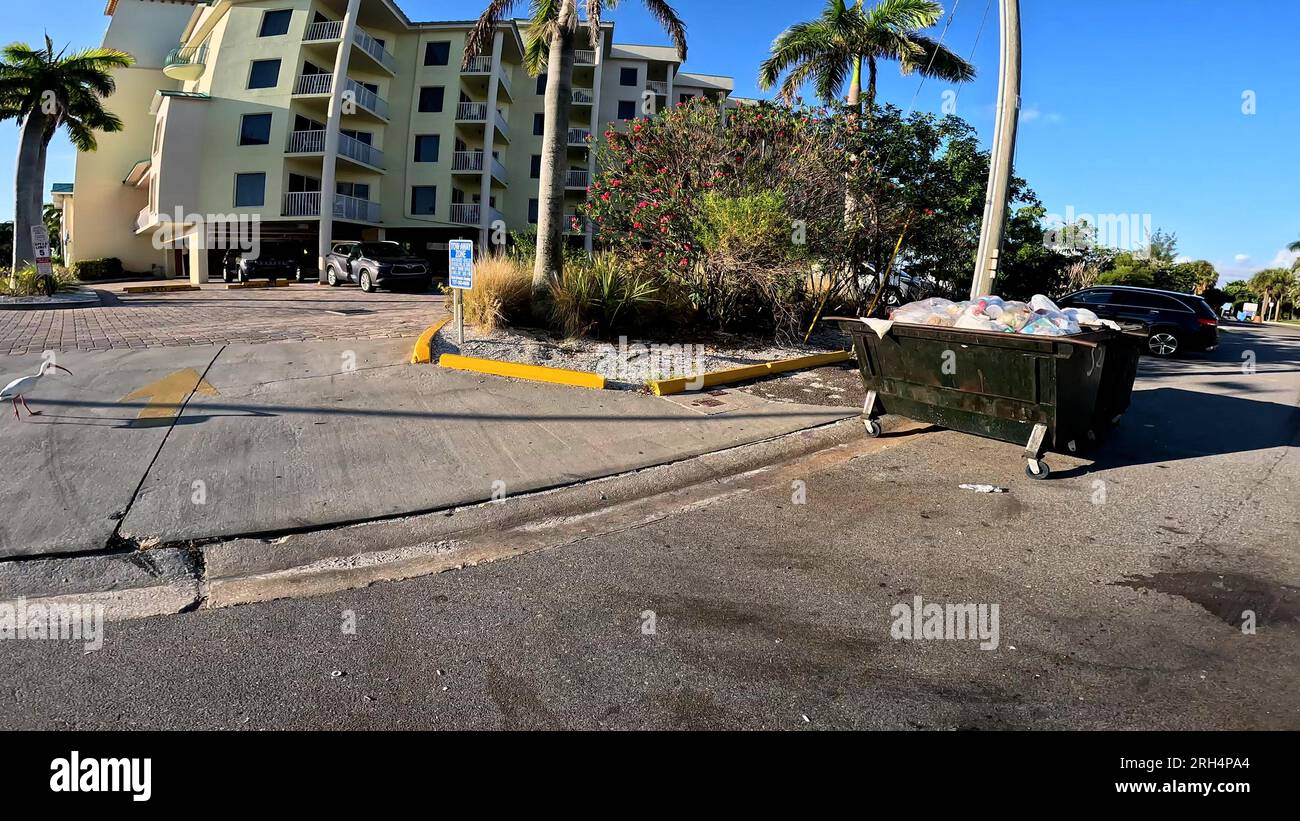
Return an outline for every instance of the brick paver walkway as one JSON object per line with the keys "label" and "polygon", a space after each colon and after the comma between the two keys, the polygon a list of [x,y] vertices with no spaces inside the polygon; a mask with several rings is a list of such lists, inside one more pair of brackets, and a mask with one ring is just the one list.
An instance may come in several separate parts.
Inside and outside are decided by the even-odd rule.
{"label": "brick paver walkway", "polygon": [[[367,295],[354,287],[331,288],[311,283],[271,289],[225,290],[220,283],[207,284],[201,291],[129,295],[122,292],[125,282],[96,286],[103,295],[102,307],[28,310],[0,310],[0,355],[36,353],[46,350],[99,350],[123,348],[341,339],[392,338],[416,336],[445,313],[443,296],[387,291]],[[359,311],[339,315],[328,311]]]}

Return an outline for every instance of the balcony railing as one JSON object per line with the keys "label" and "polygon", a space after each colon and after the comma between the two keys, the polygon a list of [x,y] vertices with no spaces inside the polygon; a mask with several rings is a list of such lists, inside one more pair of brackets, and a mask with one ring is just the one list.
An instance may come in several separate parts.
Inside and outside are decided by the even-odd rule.
{"label": "balcony railing", "polygon": [[665,96],[668,94],[668,85],[666,81],[658,81],[648,80],[646,83],[646,89],[653,91],[656,95]]}
{"label": "balcony railing", "polygon": [[483,74],[490,73],[492,68],[492,56],[476,56],[470,58],[462,69],[462,73],[469,74]]}
{"label": "balcony railing", "polygon": [[354,43],[362,50],[392,73],[396,74],[396,57],[365,30],[357,27],[354,34]]}
{"label": "balcony railing", "polygon": [[582,234],[586,233],[588,221],[574,212],[568,212],[563,215],[563,224],[565,232],[571,234]]}
{"label": "balcony railing", "polygon": [[309,25],[304,36],[304,41],[335,40],[341,38],[343,25],[342,21],[319,21]]}
{"label": "balcony railing", "polygon": [[568,131],[568,143],[571,145],[587,145],[592,133],[589,129],[573,128]]}
{"label": "balcony railing", "polygon": [[506,170],[503,164],[495,157],[493,157],[491,163],[491,173],[503,183],[508,183],[508,178]]}
{"label": "balcony railing", "polygon": [[[391,73],[396,73],[396,57],[364,29],[357,27],[354,32],[354,44]],[[308,42],[337,40],[342,37],[343,25],[341,21],[323,21],[309,24],[303,39]]]}
{"label": "balcony railing", "polygon": [[471,203],[452,203],[450,216],[453,223],[468,225],[479,225],[481,212],[479,204]]}
{"label": "balcony railing", "polygon": [[378,149],[346,134],[340,134],[339,154],[356,161],[377,168],[383,168],[383,153]]}
{"label": "balcony railing", "polygon": [[318,95],[332,93],[332,74],[304,74],[299,77],[295,84],[293,94],[298,95]]}
{"label": "balcony railing", "polygon": [[351,93],[353,99],[357,105],[369,111],[378,117],[385,120],[389,119],[389,107],[387,101],[374,92],[352,79],[348,79],[345,87],[347,93]]}
{"label": "balcony railing", "polygon": [[461,120],[479,122],[485,122],[487,114],[487,102],[462,102],[457,105],[456,119]]}
{"label": "balcony railing", "polygon": [[589,170],[570,170],[566,172],[565,183],[566,187],[571,188],[581,188],[585,189],[589,186],[590,174]]}
{"label": "balcony railing", "polygon": [[326,132],[322,130],[309,130],[290,132],[288,146],[286,152],[291,154],[304,153],[324,153]]}
{"label": "balcony railing", "polygon": [[595,64],[596,54],[594,50],[586,50],[580,49],[575,51],[575,65],[591,66]]}
{"label": "balcony railing", "polygon": [[[334,218],[376,223],[380,221],[380,203],[339,194],[335,194],[333,213]],[[282,215],[289,217],[312,217],[321,216],[321,192],[293,192],[285,194]]]}
{"label": "balcony railing", "polygon": [[480,151],[457,151],[453,153],[452,168],[453,171],[459,171],[482,172],[484,165],[484,152]]}
{"label": "balcony railing", "polygon": [[173,50],[164,58],[163,73],[170,78],[187,81],[198,79],[204,73],[207,57],[207,44],[198,46],[180,47]]}
{"label": "balcony railing", "polygon": [[594,101],[594,94],[591,88],[573,88],[571,100],[573,104],[580,105],[591,105]]}
{"label": "balcony railing", "polygon": [[139,211],[134,220],[133,226],[135,233],[139,232],[152,223],[155,219],[154,213],[149,205],[147,205]]}

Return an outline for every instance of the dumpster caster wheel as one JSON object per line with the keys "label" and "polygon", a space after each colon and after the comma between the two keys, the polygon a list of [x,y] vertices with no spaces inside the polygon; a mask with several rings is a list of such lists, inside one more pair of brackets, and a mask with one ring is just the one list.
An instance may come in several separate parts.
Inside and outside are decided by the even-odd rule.
{"label": "dumpster caster wheel", "polygon": [[869,419],[864,419],[863,422],[865,430],[867,436],[873,438],[878,437],[882,432],[882,427],[880,423],[875,420]]}
{"label": "dumpster caster wheel", "polygon": [[1050,475],[1050,469],[1046,462],[1039,460],[1028,460],[1025,469],[1025,473],[1029,478],[1038,480],[1047,479]]}

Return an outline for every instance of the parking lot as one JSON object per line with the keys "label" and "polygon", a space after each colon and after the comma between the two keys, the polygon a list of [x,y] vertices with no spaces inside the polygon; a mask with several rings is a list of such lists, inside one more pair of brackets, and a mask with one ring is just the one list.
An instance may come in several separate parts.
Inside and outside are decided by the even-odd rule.
{"label": "parking lot", "polygon": [[292,284],[286,287],[228,290],[219,282],[211,282],[198,291],[126,295],[123,288],[137,283],[114,283],[91,286],[101,294],[101,307],[54,310],[0,310],[0,354],[18,355],[49,350],[61,351],[318,340],[398,338],[416,336],[444,312],[443,297],[437,294],[383,291],[367,295],[355,287],[331,288],[313,283]]}

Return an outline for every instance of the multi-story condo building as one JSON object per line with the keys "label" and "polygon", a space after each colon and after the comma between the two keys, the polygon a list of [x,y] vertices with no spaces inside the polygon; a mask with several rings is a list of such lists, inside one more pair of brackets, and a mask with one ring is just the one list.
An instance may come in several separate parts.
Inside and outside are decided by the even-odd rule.
{"label": "multi-story condo building", "polygon": [[[390,239],[445,265],[446,240],[461,237],[485,244],[496,228],[518,230],[536,221],[545,77],[531,77],[523,66],[523,20],[500,24],[490,47],[463,66],[463,45],[474,21],[412,22],[392,0],[107,0],[110,22],[103,45],[132,53],[136,65],[116,72],[117,91],[107,103],[126,125],[121,133],[99,135],[99,151],[78,156],[75,184],[56,186],[55,197],[64,207],[69,259],[119,257],[129,271],[158,271],[202,281],[216,261],[195,228],[217,215],[258,220],[261,239],[293,239],[313,248],[344,239]],[[574,71],[566,175],[566,215],[582,202],[595,167],[593,144],[610,124],[641,115],[648,99],[659,108],[702,94],[728,103],[733,86],[731,78],[683,72],[674,48],[616,44],[608,22],[593,44],[583,28]],[[572,241],[591,245],[591,231],[566,219]]]}

